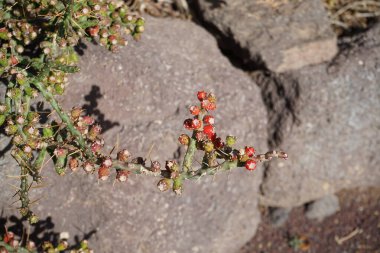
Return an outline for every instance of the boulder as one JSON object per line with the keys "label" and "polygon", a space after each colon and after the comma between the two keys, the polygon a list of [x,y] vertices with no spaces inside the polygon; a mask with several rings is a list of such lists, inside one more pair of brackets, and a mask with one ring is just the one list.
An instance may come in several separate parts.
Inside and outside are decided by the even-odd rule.
{"label": "boulder", "polygon": [[[254,145],[258,152],[267,152],[266,113],[257,85],[243,72],[234,68],[228,60],[221,54],[213,37],[194,23],[177,20],[148,18],[145,34],[140,42],[132,43],[117,54],[113,54],[101,47],[88,44],[81,59],[81,72],[72,76],[66,94],[60,99],[67,111],[74,106],[85,105],[87,112],[95,116],[105,129],[106,150],[110,151],[115,144],[128,148],[134,156],[146,156],[151,148],[149,157],[153,160],[157,159],[163,164],[166,159],[178,159],[183,157],[184,149],[178,146],[177,137],[184,132],[183,121],[190,116],[187,107],[197,102],[196,92],[201,89],[214,92],[219,97],[215,114],[217,131],[220,135],[233,134],[239,138],[239,145]],[[72,235],[82,236],[91,231],[97,231],[89,240],[96,252],[150,252],[206,252],[213,253],[234,252],[254,235],[261,216],[257,208],[259,191],[263,169],[260,165],[253,174],[241,168],[231,172],[203,178],[196,182],[185,182],[183,195],[179,198],[170,192],[162,193],[156,189],[157,179],[146,176],[131,176],[126,183],[113,185],[112,180],[97,183],[96,175],[88,176],[81,172],[63,177],[56,176],[49,167],[44,172],[49,186],[44,189],[45,196],[36,207],[36,213],[43,217],[51,216],[57,231],[67,231]]]}
{"label": "boulder", "polygon": [[330,27],[330,23],[322,1],[318,0],[300,1],[275,1],[257,0],[253,1],[239,0],[221,0],[217,1],[201,0],[197,0],[197,5],[200,18],[213,30],[223,38],[220,40],[224,42],[230,40],[234,44],[239,46],[243,51],[244,55],[240,55],[247,60],[255,62],[259,62],[263,61],[269,69],[275,72],[283,72],[298,69],[304,66],[312,65],[331,60],[337,54],[337,41],[336,36]]}
{"label": "boulder", "polygon": [[334,214],[340,210],[339,201],[338,197],[335,195],[328,195],[311,203],[307,205],[305,215],[308,219],[320,221]]}
{"label": "boulder", "polygon": [[[296,79],[297,93],[287,93],[289,83],[285,83],[281,91],[274,87],[266,91],[267,98],[276,96],[274,94],[290,94],[283,102],[282,106],[274,104],[269,110],[269,115],[275,115],[276,121],[269,119],[269,128],[273,130],[270,139],[281,137],[279,141],[273,141],[289,154],[289,161],[274,161],[270,163],[262,185],[263,203],[270,206],[287,207],[297,206],[336,192],[344,188],[351,188],[359,186],[378,186],[380,182],[380,159],[377,153],[380,143],[380,91],[379,87],[380,79],[380,24],[365,34],[355,40],[360,42],[360,47],[355,46],[358,42],[351,44],[349,51],[343,51],[332,63],[306,67],[290,73]],[[292,109],[284,113],[284,108]]]}

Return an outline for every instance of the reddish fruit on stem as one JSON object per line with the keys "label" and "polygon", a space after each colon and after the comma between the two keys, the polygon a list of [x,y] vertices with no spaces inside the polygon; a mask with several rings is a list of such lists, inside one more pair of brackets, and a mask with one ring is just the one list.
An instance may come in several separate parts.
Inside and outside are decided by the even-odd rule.
{"label": "reddish fruit on stem", "polygon": [[206,125],[203,130],[204,134],[206,134],[210,140],[214,139],[215,137],[215,130],[213,126],[211,125]]}
{"label": "reddish fruit on stem", "polygon": [[217,149],[221,149],[223,148],[225,144],[224,143],[220,137],[216,138],[214,141],[214,145]]}
{"label": "reddish fruit on stem", "polygon": [[217,109],[216,108],[216,104],[213,102],[208,101],[210,100],[203,100],[201,103],[201,107],[204,109],[209,111]]}
{"label": "reddish fruit on stem", "polygon": [[192,120],[192,129],[197,129],[201,128],[202,124],[200,120],[196,118]]}
{"label": "reddish fruit on stem", "polygon": [[245,149],[245,153],[248,157],[252,157],[254,155],[255,151],[256,150],[252,147],[246,146]]}
{"label": "reddish fruit on stem", "polygon": [[14,239],[14,233],[12,232],[6,232],[3,239],[4,242],[7,243]]}
{"label": "reddish fruit on stem", "polygon": [[193,120],[191,119],[186,119],[183,124],[185,128],[189,130],[193,130],[192,123]]}
{"label": "reddish fruit on stem", "polygon": [[191,114],[196,116],[199,115],[200,111],[200,108],[197,106],[191,106],[189,109],[189,110]]}
{"label": "reddish fruit on stem", "polygon": [[88,125],[91,125],[95,123],[93,122],[95,122],[93,118],[89,116],[84,116],[83,118],[83,122]]}
{"label": "reddish fruit on stem", "polygon": [[107,157],[103,160],[102,165],[103,166],[109,168],[112,166],[112,159],[109,157]]}
{"label": "reddish fruit on stem", "polygon": [[161,170],[161,166],[159,162],[157,161],[152,161],[151,164],[150,170],[155,173],[160,172]]}
{"label": "reddish fruit on stem", "polygon": [[110,171],[109,168],[105,167],[106,166],[101,166],[98,171],[98,177],[100,180],[104,180],[108,179],[109,175],[110,175]]}
{"label": "reddish fruit on stem", "polygon": [[91,36],[94,37],[98,36],[99,30],[99,26],[96,26],[88,28],[88,31]]}
{"label": "reddish fruit on stem", "polygon": [[190,137],[189,136],[185,134],[181,134],[178,139],[179,142],[183,145],[188,145],[190,141]]}
{"label": "reddish fruit on stem", "polygon": [[117,158],[119,161],[126,162],[131,156],[130,152],[127,150],[126,149],[119,151],[117,154]]}
{"label": "reddish fruit on stem", "polygon": [[94,171],[94,167],[93,163],[87,161],[83,163],[83,169],[86,171],[84,172],[90,173]]}
{"label": "reddish fruit on stem", "polygon": [[210,115],[206,115],[203,120],[205,124],[207,124],[214,125],[215,121],[214,117]]}
{"label": "reddish fruit on stem", "polygon": [[74,172],[78,169],[79,163],[78,159],[74,157],[71,157],[70,161],[69,159],[69,168]]}
{"label": "reddish fruit on stem", "polygon": [[256,169],[256,161],[251,159],[250,159],[248,160],[247,160],[245,164],[245,168],[250,171],[252,171]]}
{"label": "reddish fruit on stem", "polygon": [[204,91],[198,91],[197,96],[200,101],[202,101],[207,97],[207,93]]}
{"label": "reddish fruit on stem", "polygon": [[127,170],[117,170],[116,179],[117,180],[120,182],[125,182],[128,178],[128,176],[130,172]]}

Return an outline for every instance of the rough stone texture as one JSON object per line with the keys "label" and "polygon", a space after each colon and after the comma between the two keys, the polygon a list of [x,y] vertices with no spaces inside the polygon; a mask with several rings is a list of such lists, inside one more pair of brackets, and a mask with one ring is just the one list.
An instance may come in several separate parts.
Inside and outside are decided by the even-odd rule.
{"label": "rough stone texture", "polygon": [[305,213],[306,217],[309,219],[315,219],[319,221],[321,221],[325,218],[336,213],[340,209],[338,196],[334,195],[328,195],[307,205],[307,209]]}
{"label": "rough stone texture", "polygon": [[[307,67],[291,74],[298,80],[298,94],[287,97],[282,106],[273,105],[270,114],[277,114],[280,120],[274,121],[269,120],[269,128],[278,130],[269,138],[281,137],[280,145],[282,149],[287,151],[290,157],[288,161],[273,161],[265,174],[265,180],[262,185],[263,203],[269,205],[285,207],[296,206],[335,192],[343,188],[350,188],[358,186],[380,185],[380,161],[377,151],[380,145],[380,91],[379,87],[380,79],[380,24],[352,45],[360,45],[359,48],[343,52],[341,56],[336,59],[331,67],[325,64],[313,67]],[[269,90],[267,95],[282,93],[287,94],[286,84],[281,90]],[[285,107],[293,108],[292,113],[284,113]]]}
{"label": "rough stone texture", "polygon": [[[257,86],[245,73],[234,68],[220,52],[213,37],[193,23],[176,20],[161,20],[149,18],[147,22],[146,33],[140,43],[130,43],[130,47],[122,50],[119,54],[112,54],[100,47],[89,45],[81,59],[82,72],[71,77],[71,86],[63,100],[64,107],[68,109],[75,105],[86,105],[87,110],[98,116],[105,126],[114,126],[105,133],[108,151],[116,143],[117,135],[121,147],[128,147],[133,154],[145,156],[153,143],[152,159],[158,159],[162,163],[167,159],[182,157],[184,149],[178,149],[177,138],[184,130],[182,125],[185,118],[190,116],[186,107],[196,102],[196,91],[200,89],[212,90],[218,97],[218,109],[215,114],[217,130],[224,136],[229,133],[234,134],[240,139],[239,144],[253,144],[259,152],[266,152],[266,112]],[[97,252],[150,252],[204,252],[213,253],[234,252],[253,236],[261,217],[257,208],[259,187],[262,177],[263,166],[259,166],[255,172],[249,173],[243,169],[202,179],[198,182],[186,182],[183,197],[177,197],[170,193],[159,193],[156,187],[157,179],[153,178],[132,176],[126,184],[116,184],[113,188],[111,180],[97,184],[96,176],[72,175],[61,178],[46,170],[50,186],[45,190],[45,197],[36,208],[36,212],[42,217],[52,216],[56,231],[69,231],[71,235],[87,233],[96,229],[96,234],[89,240]]]}
{"label": "rough stone texture", "polygon": [[286,221],[288,220],[289,214],[291,211],[291,209],[289,208],[271,208],[270,213],[270,220],[272,225],[276,227],[279,227],[285,224]]}
{"label": "rough stone texture", "polygon": [[337,45],[336,36],[330,27],[330,23],[321,0],[296,1],[286,1],[282,0],[276,1],[258,0],[254,1],[240,0],[223,0],[219,1],[201,0],[197,1],[201,18],[213,27],[225,37],[231,39],[243,49],[247,49],[249,60],[258,61],[263,60],[269,69],[276,72],[283,72],[300,68],[307,65],[316,64],[330,60],[334,57],[337,52]]}

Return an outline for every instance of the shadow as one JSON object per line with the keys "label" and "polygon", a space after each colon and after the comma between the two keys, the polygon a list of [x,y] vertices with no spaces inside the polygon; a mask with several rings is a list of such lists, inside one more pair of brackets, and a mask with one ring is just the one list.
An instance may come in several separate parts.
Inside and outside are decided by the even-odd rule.
{"label": "shadow", "polygon": [[40,123],[43,124],[47,123],[48,119],[49,119],[48,117],[52,112],[52,110],[48,108],[44,108],[45,105],[44,102],[39,101],[35,106],[31,106],[31,111],[38,112],[40,116]]}
{"label": "shadow", "polygon": [[[47,217],[46,219],[42,220],[35,224],[30,226],[31,233],[29,235],[29,239],[35,243],[38,248],[46,241],[50,241],[53,245],[57,245],[59,242],[60,231],[58,232],[54,230],[55,225],[53,222],[52,217]],[[26,219],[19,218],[15,216],[5,217],[4,218],[2,213],[0,216],[0,236],[4,235],[6,231],[10,231],[14,233],[19,239],[24,246],[27,238],[26,234],[28,230],[29,225]],[[76,248],[79,246],[81,241],[90,239],[92,236],[96,234],[96,228],[88,232],[81,232],[84,233],[80,236],[76,234],[73,238],[69,238],[69,241],[73,242],[68,249],[68,250]]]}
{"label": "shadow", "polygon": [[[7,152],[11,150],[11,149],[13,146],[11,138],[9,142],[3,149],[0,150],[0,158],[4,156]],[[0,134],[3,134],[3,128],[0,129]],[[5,137],[0,137],[1,139]]]}
{"label": "shadow", "polygon": [[227,5],[226,1],[224,0],[206,0],[206,2],[208,2],[212,4],[210,7],[210,9],[216,9],[222,7],[222,5]]}
{"label": "shadow", "polygon": [[[75,51],[78,55],[83,56],[85,52],[86,49],[88,48],[86,44],[81,40],[80,40],[76,46],[74,48]],[[92,40],[91,42],[94,44],[94,43]]]}
{"label": "shadow", "polygon": [[103,133],[112,128],[120,125],[119,122],[113,122],[109,120],[105,119],[105,115],[97,108],[98,106],[98,100],[102,98],[103,96],[100,91],[100,90],[99,86],[95,85],[93,85],[89,94],[84,97],[86,102],[87,102],[83,107],[83,108],[88,115],[90,115],[94,116],[95,120],[100,124],[103,130]]}

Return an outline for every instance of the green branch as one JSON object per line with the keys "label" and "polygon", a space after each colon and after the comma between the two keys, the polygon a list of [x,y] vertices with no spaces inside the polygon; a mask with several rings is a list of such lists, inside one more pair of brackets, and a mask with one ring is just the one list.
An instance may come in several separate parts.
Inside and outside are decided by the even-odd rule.
{"label": "green branch", "polygon": [[37,81],[33,82],[33,83],[36,87],[42,94],[47,101],[49,102],[52,107],[57,113],[60,118],[66,125],[68,130],[72,135],[76,137],[76,140],[81,150],[85,153],[86,157],[92,160],[96,159],[87,144],[82,135],[75,127],[69,116],[61,109],[61,107],[57,101],[54,97],[54,95],[47,90],[41,82]]}

